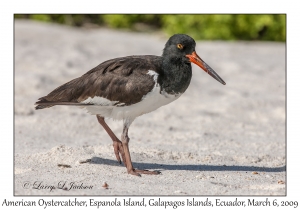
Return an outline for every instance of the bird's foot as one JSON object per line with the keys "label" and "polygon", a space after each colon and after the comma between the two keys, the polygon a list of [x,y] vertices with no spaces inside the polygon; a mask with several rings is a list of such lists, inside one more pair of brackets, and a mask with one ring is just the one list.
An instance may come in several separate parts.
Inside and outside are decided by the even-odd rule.
{"label": "bird's foot", "polygon": [[141,176],[141,174],[156,175],[158,175],[162,173],[158,171],[141,170],[135,169],[131,169],[133,170],[129,170],[128,173],[132,175]]}
{"label": "bird's foot", "polygon": [[114,152],[116,156],[117,161],[121,164],[122,162],[120,157],[120,153],[122,158],[122,159],[125,166],[126,168],[126,159],[122,143],[119,139],[118,141],[115,141],[113,142]]}

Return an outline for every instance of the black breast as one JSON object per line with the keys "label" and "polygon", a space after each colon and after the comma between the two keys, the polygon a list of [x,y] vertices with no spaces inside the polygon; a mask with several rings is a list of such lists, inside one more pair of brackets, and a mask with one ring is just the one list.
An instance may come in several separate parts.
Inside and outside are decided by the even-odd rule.
{"label": "black breast", "polygon": [[188,87],[190,83],[192,75],[192,71],[191,64],[192,63],[188,62],[180,57],[168,57],[163,60],[162,68],[162,72],[163,72],[159,78],[158,77],[158,82],[161,86],[167,93],[172,94],[184,93]]}

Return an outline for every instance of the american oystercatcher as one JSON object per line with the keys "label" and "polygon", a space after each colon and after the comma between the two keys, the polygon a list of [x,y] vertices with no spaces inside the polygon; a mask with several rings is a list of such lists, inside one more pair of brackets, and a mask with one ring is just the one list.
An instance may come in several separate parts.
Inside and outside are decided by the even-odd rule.
{"label": "american oystercatcher", "polygon": [[[90,113],[96,116],[98,121],[103,127],[111,138],[113,142],[114,153],[121,165],[121,156],[129,174],[140,176],[140,174],[159,174],[159,171],[138,170],[133,168],[128,145],[129,141],[128,132],[129,127],[136,117],[153,111],[179,98],[189,86],[192,75],[192,71],[191,62],[197,65],[218,81],[224,85],[226,84],[216,72],[209,66],[196,54],[195,49],[196,44],[193,38],[184,34],[176,34],[169,38],[165,46],[162,56],[147,55],[122,57],[109,60],[102,63],[78,78],[74,79],[67,83],[62,85],[51,92],[46,96],[40,98],[36,103],[36,109],[42,109],[58,105],[71,105],[84,107]],[[105,122],[105,118],[111,118],[117,120],[123,120],[123,132],[120,141]]]}

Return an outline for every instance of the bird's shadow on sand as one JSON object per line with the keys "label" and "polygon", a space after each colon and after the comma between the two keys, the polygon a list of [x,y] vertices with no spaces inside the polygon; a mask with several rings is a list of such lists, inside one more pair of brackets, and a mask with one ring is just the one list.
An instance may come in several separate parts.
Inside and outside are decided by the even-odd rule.
{"label": "bird's shadow on sand", "polygon": [[[250,166],[228,165],[198,165],[186,164],[182,165],[178,164],[174,165],[168,164],[146,163],[143,163],[133,162],[133,164],[134,168],[141,169],[150,169],[159,171],[170,170],[178,170],[199,171],[249,171],[270,172],[282,172],[286,171],[286,166],[276,167],[264,167]],[[95,164],[100,164],[116,166],[120,166],[124,167],[123,163],[119,164],[117,161],[98,157],[92,157],[90,163]]]}

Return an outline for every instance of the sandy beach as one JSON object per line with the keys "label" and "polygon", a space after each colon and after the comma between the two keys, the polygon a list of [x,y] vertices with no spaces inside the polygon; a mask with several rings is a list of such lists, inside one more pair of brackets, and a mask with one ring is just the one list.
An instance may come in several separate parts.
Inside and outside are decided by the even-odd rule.
{"label": "sandy beach", "polygon": [[[81,75],[106,60],[121,56],[146,54],[161,55],[164,45],[168,38],[158,33],[149,34],[121,31],[104,28],[87,29],[20,20],[16,20],[15,25],[15,105],[14,171],[14,195],[196,195],[286,195],[285,78],[285,44],[273,42],[249,42],[197,41],[197,53],[207,63],[226,81],[227,85],[223,86],[193,64],[193,77],[189,88],[178,100],[151,113],[141,116],[134,121],[129,130],[131,155],[134,167],[140,169],[161,170],[161,175],[137,177],[127,174],[126,167],[117,163],[113,150],[111,139],[97,121],[96,117],[79,108],[62,106],[36,111],[34,105],[38,98],[44,96],[57,87]],[[108,125],[120,137],[123,125],[122,121],[107,120]],[[104,181],[108,184],[108,188],[103,187]]]}

